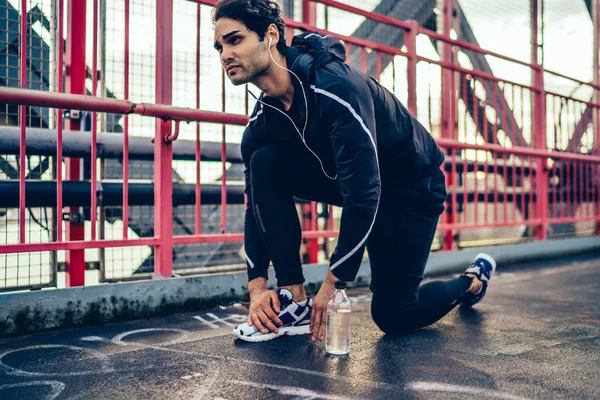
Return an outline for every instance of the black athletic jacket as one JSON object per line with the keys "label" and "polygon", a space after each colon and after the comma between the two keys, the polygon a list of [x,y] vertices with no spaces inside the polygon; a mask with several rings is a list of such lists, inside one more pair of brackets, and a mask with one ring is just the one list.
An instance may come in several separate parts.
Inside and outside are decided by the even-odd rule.
{"label": "black athletic jacket", "polygon": [[[433,174],[442,163],[444,156],[432,137],[427,131],[392,94],[375,80],[345,64],[345,46],[338,39],[310,32],[294,37],[286,55],[288,68],[303,82],[301,86],[295,76],[291,76],[295,91],[292,108],[300,107],[294,121],[301,134],[306,123],[304,133],[305,145],[291,122],[282,120],[280,112],[271,108],[282,108],[280,101],[261,95],[242,138],[241,150],[245,168],[246,191],[248,200],[245,217],[245,250],[247,257],[249,280],[266,275],[270,261],[257,226],[252,203],[250,159],[256,149],[265,145],[295,139],[298,149],[310,148],[322,162],[324,173],[338,181],[343,199],[343,207],[338,244],[331,258],[330,267],[334,275],[345,282],[355,280],[364,252],[365,244],[377,215],[383,182],[385,196],[387,186],[406,185]],[[309,106],[306,110],[302,90],[305,94]]]}

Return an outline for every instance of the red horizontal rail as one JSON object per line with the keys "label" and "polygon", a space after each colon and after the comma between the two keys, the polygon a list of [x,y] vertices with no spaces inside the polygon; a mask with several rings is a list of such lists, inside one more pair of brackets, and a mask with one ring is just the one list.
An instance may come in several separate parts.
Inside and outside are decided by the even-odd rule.
{"label": "red horizontal rail", "polygon": [[341,35],[327,30],[317,28],[308,24],[285,19],[286,23],[289,26],[293,28],[308,30],[316,32],[324,35],[328,35],[344,41],[345,43],[357,46],[363,47],[393,55],[405,56],[408,57],[408,53],[393,47],[385,45],[375,42],[359,38]]}
{"label": "red horizontal rail", "polygon": [[[417,34],[424,34],[430,37],[441,41],[450,44],[466,49],[515,63],[534,69],[541,69],[541,67],[535,64],[529,63],[488,50],[471,43],[451,38],[442,34],[436,32],[422,27],[417,27]],[[319,3],[339,9],[351,12],[355,14],[361,15],[371,20],[387,24],[407,31],[411,30],[410,24],[403,21],[392,18],[382,14],[367,11],[332,0],[308,0],[315,3]],[[544,72],[581,84],[587,85],[596,89],[600,89],[600,86],[590,82],[586,82],[547,69],[543,69]]]}
{"label": "red horizontal rail", "polygon": [[527,220],[518,220],[495,222],[490,222],[485,224],[469,223],[439,223],[437,227],[438,230],[467,229],[483,228],[492,227],[505,227],[525,225],[537,225],[542,223],[542,219],[529,219]]}
{"label": "red horizontal rail", "polygon": [[[150,246],[160,245],[160,241],[156,238],[144,238],[140,239],[108,240],[84,241],[72,241],[41,243],[0,245],[0,254],[5,254],[25,252],[30,252],[89,249],[119,247]],[[203,235],[173,236],[173,244],[213,243],[226,242],[242,242],[244,238],[244,234],[218,234],[214,235]],[[339,233],[336,231],[303,231],[302,236],[307,239],[325,237],[336,237]]]}
{"label": "red horizontal rail", "polygon": [[[488,50],[482,48],[476,45],[464,41],[453,39],[433,31],[418,26],[416,34],[424,34],[435,39],[467,49],[495,57],[502,59],[535,69],[539,67],[535,65]],[[363,10],[343,4],[333,0],[308,0],[315,3],[319,3],[336,8],[352,12],[363,16],[371,20],[388,24],[408,31],[411,30],[410,24],[378,13]]]}
{"label": "red horizontal rail", "polygon": [[519,147],[508,148],[493,144],[485,144],[479,145],[461,142],[453,139],[443,138],[439,138],[435,141],[441,146],[447,148],[481,150],[485,150],[497,153],[511,154],[525,156],[542,157],[547,158],[580,161],[591,163],[600,163],[600,157],[596,156],[591,156],[569,153],[534,149]]}
{"label": "red horizontal rail", "polygon": [[374,21],[380,22],[399,28],[409,31],[411,30],[411,25],[401,20],[395,19],[379,13],[371,12],[335,1],[331,0],[308,0],[315,3],[319,3],[356,14],[364,16]]}
{"label": "red horizontal rail", "polygon": [[530,85],[518,83],[510,80],[499,78],[495,76],[488,73],[476,70],[468,69],[449,62],[440,61],[421,56],[417,56],[418,61],[426,62],[440,66],[447,69],[465,73],[470,74],[476,77],[483,78],[491,81],[507,83],[515,86],[528,89],[534,92],[540,92],[539,88]]}
{"label": "red horizontal rail", "polygon": [[314,239],[322,237],[335,237],[339,236],[339,232],[338,231],[334,231],[328,230],[330,231],[303,231],[302,233],[302,237],[308,239]]}
{"label": "red horizontal rail", "polygon": [[[213,243],[226,242],[240,242],[244,240],[244,235],[240,233],[241,234],[225,234],[203,235],[197,235],[175,236],[173,238],[173,244]],[[302,231],[302,238],[311,239],[325,237],[337,237],[339,233],[338,231]]]}
{"label": "red horizontal rail", "polygon": [[[308,30],[337,38],[349,44],[357,46],[365,47],[370,49],[387,53],[391,55],[408,56],[408,53],[393,47],[385,45],[375,42],[355,37],[341,35],[327,30],[321,29],[311,25],[286,18],[282,18],[288,27],[298,29]],[[217,2],[216,0],[188,0],[188,1],[206,5],[215,6]]]}
{"label": "red horizontal rail", "polygon": [[186,121],[208,122],[229,124],[236,125],[247,125],[249,117],[245,115],[232,114],[228,113],[205,111],[187,108],[169,106],[158,104],[147,104],[141,103],[136,105],[134,112],[145,116],[150,116],[165,119],[172,119]]}
{"label": "red horizontal rail", "polygon": [[246,125],[248,121],[248,116],[241,115],[207,111],[157,104],[135,103],[131,101],[71,94],[47,92],[35,90],[0,87],[0,103],[15,104],[23,104],[42,107],[74,109],[122,114],[137,114],[159,118],[167,120],[172,119],[187,121],[210,122],[237,125]]}
{"label": "red horizontal rail", "polygon": [[[436,230],[471,229],[477,229],[495,227],[505,227],[529,225],[538,225],[542,223],[542,219],[528,219],[526,220],[515,220],[503,222],[490,222],[483,224],[471,223],[467,224],[459,223],[439,223]],[[594,217],[573,217],[553,218],[547,217],[545,221],[552,223],[562,223],[585,222],[600,222],[600,216]]]}
{"label": "red horizontal rail", "polygon": [[160,244],[159,240],[155,238],[145,238],[141,239],[110,240],[84,241],[67,241],[61,242],[39,243],[14,244],[0,245],[0,254],[4,254],[26,252],[40,252],[47,251],[70,250],[92,249],[99,248],[125,247],[144,246],[155,246]]}
{"label": "red horizontal rail", "polygon": [[488,50],[482,48],[468,42],[463,41],[450,38],[443,35],[427,29],[419,27],[419,34],[424,34],[430,37],[441,41],[450,44],[466,49],[508,61],[513,62],[520,65],[528,67],[532,69],[539,69],[539,66],[522,61]]}
{"label": "red horizontal rail", "polygon": [[564,95],[554,92],[546,90],[545,93],[552,96],[566,100],[571,100],[589,106],[600,108],[600,103],[596,103],[592,101],[587,101]]}
{"label": "red horizontal rail", "polygon": [[591,216],[589,217],[547,217],[548,222],[555,223],[568,223],[583,222],[587,222],[600,221],[600,216]]}
{"label": "red horizontal rail", "polygon": [[200,234],[181,236],[173,236],[173,244],[185,244],[208,243],[235,242],[242,242],[245,236],[241,233],[239,234],[220,234],[204,235]]}
{"label": "red horizontal rail", "polygon": [[550,70],[544,69],[543,71],[546,73],[577,83],[581,85],[586,85],[595,89],[600,90],[600,85],[595,84],[592,82],[588,82],[582,81],[578,79],[556,72]]}
{"label": "red horizontal rail", "polygon": [[0,103],[15,104],[25,104],[35,106],[54,108],[64,108],[68,109],[75,108],[80,110],[104,112],[126,114],[134,112],[135,104],[130,101],[88,96],[63,93],[57,93],[26,89],[22,89],[7,87],[0,87]]}

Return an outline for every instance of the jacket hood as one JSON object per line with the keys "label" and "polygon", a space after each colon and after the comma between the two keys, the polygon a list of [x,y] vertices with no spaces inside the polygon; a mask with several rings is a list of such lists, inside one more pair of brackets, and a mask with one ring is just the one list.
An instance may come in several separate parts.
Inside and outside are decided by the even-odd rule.
{"label": "jacket hood", "polygon": [[328,35],[324,36],[313,32],[306,32],[306,33],[299,35],[293,37],[291,47],[295,47],[306,53],[312,54],[314,58],[314,67],[318,68],[327,63],[334,60],[345,62],[346,58],[346,50],[344,45],[340,40]]}

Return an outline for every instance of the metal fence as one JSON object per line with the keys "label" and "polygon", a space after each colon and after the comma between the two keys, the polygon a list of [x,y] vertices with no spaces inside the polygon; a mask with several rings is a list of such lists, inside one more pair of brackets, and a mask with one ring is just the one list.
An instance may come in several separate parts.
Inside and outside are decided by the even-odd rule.
{"label": "metal fence", "polygon": [[[244,194],[239,143],[253,100],[243,87],[233,87],[225,77],[212,47],[210,12],[215,0],[0,1],[0,71],[0,172],[3,176],[0,203],[0,290],[82,284],[244,268],[243,239]],[[550,236],[597,234],[598,228],[598,123],[599,115],[597,58],[598,8],[595,1],[569,7],[551,1],[511,2],[437,0],[355,1],[310,0],[282,2],[288,28],[286,39],[305,29],[333,35],[345,41],[349,64],[378,79],[395,94],[434,136],[446,153],[445,170],[449,192],[433,250],[448,250],[472,245],[545,239]],[[573,76],[556,61],[548,61],[557,68],[545,68],[544,50],[557,40],[548,32],[566,7],[588,25],[584,37],[593,36],[588,51],[594,55],[588,68],[580,68]],[[323,204],[298,202],[297,209],[304,230],[303,261],[326,261],[336,242],[340,209]],[[516,47],[490,40],[481,21],[500,13],[519,15],[525,33]],[[492,33],[511,27],[501,23],[489,28]]]}

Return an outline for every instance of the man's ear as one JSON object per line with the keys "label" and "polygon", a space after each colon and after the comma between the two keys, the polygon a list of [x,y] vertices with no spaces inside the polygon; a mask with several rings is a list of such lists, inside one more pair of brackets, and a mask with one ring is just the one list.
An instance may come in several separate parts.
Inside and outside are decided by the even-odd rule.
{"label": "man's ear", "polygon": [[278,33],[277,27],[273,24],[272,23],[269,27],[269,28],[267,31],[267,36],[269,36],[269,44],[270,44],[272,40],[273,43],[277,43],[277,39]]}

